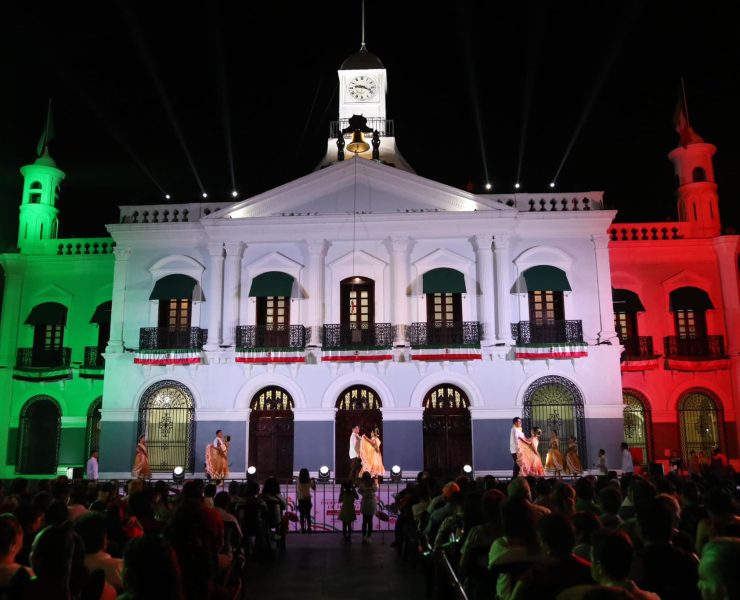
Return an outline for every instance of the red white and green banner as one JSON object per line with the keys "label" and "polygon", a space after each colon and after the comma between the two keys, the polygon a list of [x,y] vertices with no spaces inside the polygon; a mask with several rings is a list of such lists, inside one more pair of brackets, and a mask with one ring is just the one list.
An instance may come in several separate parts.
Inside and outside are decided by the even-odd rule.
{"label": "red white and green banner", "polygon": [[480,360],[482,356],[480,347],[461,347],[439,346],[438,347],[412,348],[410,354],[411,360],[424,361],[438,361],[461,360]]}
{"label": "red white and green banner", "polygon": [[265,363],[305,363],[305,351],[302,349],[296,349],[248,348],[237,349],[235,361],[238,363],[252,364]]}
{"label": "red white and green banner", "polygon": [[561,345],[531,346],[527,346],[514,346],[514,354],[516,359],[563,359],[580,358],[588,356],[587,345]]}
{"label": "red white and green banner", "polygon": [[375,361],[393,360],[393,355],[391,349],[386,348],[382,349],[367,349],[345,350],[322,350],[321,362],[352,362],[366,361],[370,362]]}
{"label": "red white and green banner", "polygon": [[197,364],[201,363],[201,351],[197,349],[148,349],[135,352],[134,361],[135,364],[151,365],[178,365]]}
{"label": "red white and green banner", "polygon": [[670,370],[687,371],[710,371],[725,370],[729,369],[730,362],[729,359],[703,360],[689,360],[667,359],[666,362],[666,368]]}

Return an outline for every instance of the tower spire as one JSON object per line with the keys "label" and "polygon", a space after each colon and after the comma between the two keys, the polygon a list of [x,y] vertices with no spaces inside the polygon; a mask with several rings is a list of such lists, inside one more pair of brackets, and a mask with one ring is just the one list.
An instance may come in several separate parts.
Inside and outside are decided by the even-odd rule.
{"label": "tower spire", "polygon": [[44,129],[38,143],[36,151],[37,157],[41,157],[43,155],[48,155],[48,146],[49,142],[55,139],[52,116],[52,103],[51,98],[49,98],[47,116]]}
{"label": "tower spire", "polygon": [[362,0],[361,7],[362,12],[361,25],[361,51],[366,50],[365,35],[365,2],[366,1]]}

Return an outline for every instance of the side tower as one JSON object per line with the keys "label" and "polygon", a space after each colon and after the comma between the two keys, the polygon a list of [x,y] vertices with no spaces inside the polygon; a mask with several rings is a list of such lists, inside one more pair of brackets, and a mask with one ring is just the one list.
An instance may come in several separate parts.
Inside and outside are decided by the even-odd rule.
{"label": "side tower", "polygon": [[34,253],[34,248],[40,240],[56,239],[58,234],[58,210],[56,206],[60,191],[60,185],[65,177],[65,173],[59,169],[48,151],[48,144],[52,136],[51,113],[49,111],[45,128],[38,145],[37,152],[38,157],[33,164],[22,166],[20,171],[24,179],[24,183],[20,208],[18,238],[17,247],[24,253]]}
{"label": "side tower", "polygon": [[680,145],[667,155],[673,164],[678,186],[677,191],[677,199],[679,220],[692,224],[691,237],[708,238],[719,236],[721,232],[721,224],[719,212],[717,186],[715,182],[712,158],[717,148],[712,144],[706,143],[691,127],[683,110],[680,110],[677,122],[677,129],[680,135]]}

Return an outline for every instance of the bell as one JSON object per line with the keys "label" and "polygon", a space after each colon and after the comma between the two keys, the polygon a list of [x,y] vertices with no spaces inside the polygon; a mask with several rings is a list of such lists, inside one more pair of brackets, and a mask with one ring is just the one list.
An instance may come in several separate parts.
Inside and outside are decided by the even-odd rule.
{"label": "bell", "polygon": [[370,146],[365,140],[363,132],[359,130],[352,131],[353,132],[351,141],[347,145],[347,150],[353,153],[357,154],[365,152],[369,150]]}

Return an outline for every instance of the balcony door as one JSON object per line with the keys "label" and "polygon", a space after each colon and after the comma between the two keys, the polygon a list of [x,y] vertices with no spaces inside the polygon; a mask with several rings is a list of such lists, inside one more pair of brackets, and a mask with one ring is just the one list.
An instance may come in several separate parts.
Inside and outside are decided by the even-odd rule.
{"label": "balcony door", "polygon": [[188,347],[189,342],[192,312],[192,301],[186,297],[179,299],[159,299],[159,305],[158,328],[158,348],[181,348]]}
{"label": "balcony door", "polygon": [[265,296],[257,298],[257,311],[256,318],[257,328],[256,345],[260,347],[289,347],[290,303],[290,298],[286,296]]}
{"label": "balcony door", "polygon": [[64,325],[60,324],[41,324],[34,327],[34,338],[32,360],[33,366],[44,367],[48,367],[59,366],[63,364],[62,356]]}
{"label": "balcony door", "polygon": [[565,341],[566,339],[563,292],[550,290],[537,290],[528,292],[529,300],[529,309],[531,336],[531,343],[553,342]]}
{"label": "balcony door", "polygon": [[462,327],[462,302],[460,293],[439,292],[426,294],[427,300],[427,339],[429,344],[459,344],[463,342]]}
{"label": "balcony door", "polygon": [[358,277],[350,277],[340,282],[340,305],[341,345],[350,345],[354,344],[367,345],[372,345],[373,341],[374,307],[374,281],[368,278]]}

